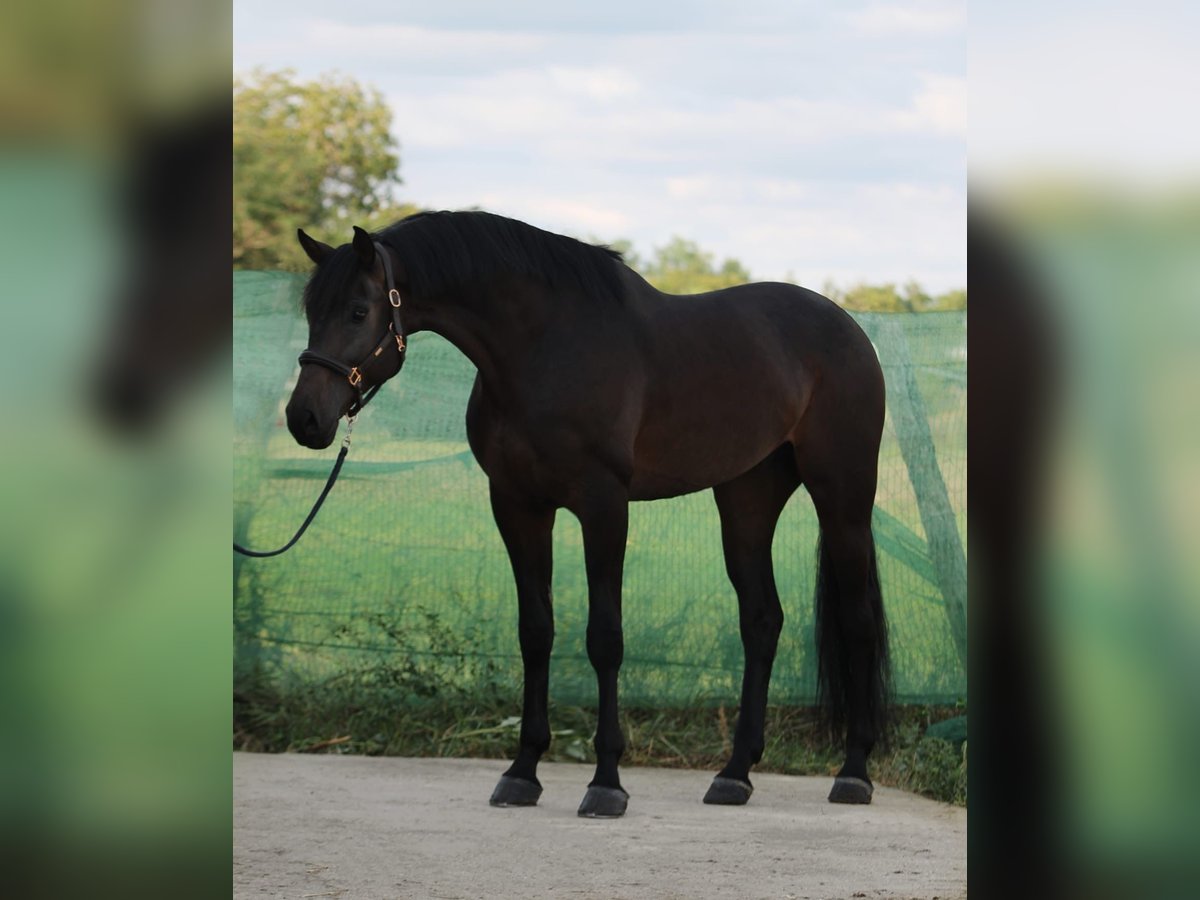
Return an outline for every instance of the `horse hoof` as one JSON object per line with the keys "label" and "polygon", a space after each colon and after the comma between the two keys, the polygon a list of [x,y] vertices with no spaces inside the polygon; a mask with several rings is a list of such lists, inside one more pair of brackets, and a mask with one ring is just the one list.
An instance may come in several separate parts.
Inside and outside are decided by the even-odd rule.
{"label": "horse hoof", "polygon": [[753,792],[753,787],[749,782],[720,776],[716,776],[702,801],[706,804],[723,805],[745,805]]}
{"label": "horse hoof", "polygon": [[870,804],[873,792],[873,785],[868,781],[860,778],[848,776],[837,776],[828,799],[832,803],[857,804]]}
{"label": "horse hoof", "polygon": [[582,817],[597,818],[614,818],[622,816],[626,811],[628,800],[628,793],[622,789],[594,785],[589,787],[578,810],[578,815]]}
{"label": "horse hoof", "polygon": [[533,781],[502,775],[489,801],[491,806],[500,807],[527,807],[536,805],[543,789],[541,785]]}

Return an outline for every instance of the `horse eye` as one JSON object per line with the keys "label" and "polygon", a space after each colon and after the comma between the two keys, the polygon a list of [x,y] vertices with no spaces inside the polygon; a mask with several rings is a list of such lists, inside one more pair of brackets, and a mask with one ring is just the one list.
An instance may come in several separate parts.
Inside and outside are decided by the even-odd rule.
{"label": "horse eye", "polygon": [[354,322],[362,322],[367,316],[367,310],[363,307],[358,307],[353,310],[352,317]]}

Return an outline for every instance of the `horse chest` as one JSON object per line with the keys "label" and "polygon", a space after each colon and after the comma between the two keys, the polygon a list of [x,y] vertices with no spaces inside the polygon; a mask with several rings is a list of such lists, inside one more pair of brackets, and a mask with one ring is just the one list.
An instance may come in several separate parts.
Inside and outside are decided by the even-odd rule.
{"label": "horse chest", "polygon": [[482,404],[473,402],[468,410],[467,425],[468,440],[474,456],[485,473],[493,483],[511,491],[551,500],[557,499],[563,488],[552,467],[547,464],[547,458],[553,456],[545,446],[545,436],[537,436],[533,430],[511,419],[482,408]]}

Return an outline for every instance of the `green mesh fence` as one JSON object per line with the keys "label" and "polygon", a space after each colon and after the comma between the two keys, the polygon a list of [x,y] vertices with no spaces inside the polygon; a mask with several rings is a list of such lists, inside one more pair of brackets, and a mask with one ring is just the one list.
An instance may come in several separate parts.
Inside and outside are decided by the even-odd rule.
{"label": "green mesh fence", "polygon": [[[295,548],[275,560],[234,559],[235,664],[240,674],[253,667],[286,681],[324,679],[386,656],[417,660],[452,654],[454,668],[437,671],[466,683],[485,678],[519,686],[521,679],[515,592],[505,551],[490,514],[486,481],[466,445],[464,413],[475,370],[452,346],[434,334],[412,335],[405,372],[387,385],[357,423],[354,446],[337,486],[313,526]],[[966,695],[966,314],[857,314],[878,350],[888,385],[888,409],[874,522],[883,592],[890,625],[896,697],[901,702],[954,702]],[[667,707],[736,702],[740,688],[741,653],[735,595],[724,573],[716,508],[709,491],[676,499],[632,505],[624,592],[625,662],[621,675],[622,701],[635,706]],[[303,276],[273,272],[237,272],[234,276],[235,540],[260,548],[279,546],[300,523],[325,480],[338,445],[318,454],[296,445],[285,428],[283,409],[298,371],[296,357],[306,342],[307,328],[298,307]],[[782,515],[774,545],[775,570],[786,618],[771,687],[772,703],[809,705],[815,695],[812,600],[816,518],[806,493],[800,490]],[[586,589],[579,523],[563,510],[555,529],[554,597],[557,634],[551,669],[551,696],[563,703],[591,704],[596,687],[585,649]]]}

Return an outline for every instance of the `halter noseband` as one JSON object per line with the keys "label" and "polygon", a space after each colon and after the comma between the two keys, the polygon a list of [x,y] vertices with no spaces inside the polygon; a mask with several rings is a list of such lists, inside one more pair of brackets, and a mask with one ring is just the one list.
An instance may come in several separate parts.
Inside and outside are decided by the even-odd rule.
{"label": "halter noseband", "polygon": [[405,333],[400,318],[401,296],[395,285],[390,257],[382,245],[375,241],[374,246],[383,263],[388,297],[391,308],[392,320],[383,336],[368,356],[356,366],[348,366],[337,360],[306,348],[299,356],[300,366],[311,363],[322,366],[343,375],[358,395],[347,412],[352,420],[382,387],[383,381],[364,391],[362,387],[362,368],[381,354],[393,337],[403,365],[406,349]]}

